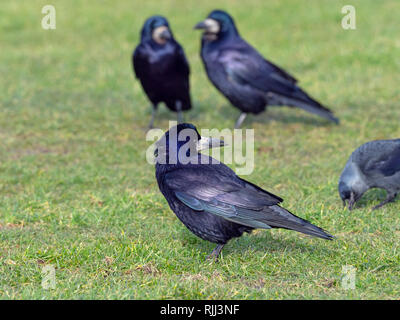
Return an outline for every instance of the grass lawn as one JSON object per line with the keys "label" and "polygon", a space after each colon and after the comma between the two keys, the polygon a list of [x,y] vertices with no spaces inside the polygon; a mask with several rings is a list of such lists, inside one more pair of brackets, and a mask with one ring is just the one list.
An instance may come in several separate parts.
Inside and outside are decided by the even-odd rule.
{"label": "grass lawn", "polygon": [[[339,176],[349,155],[357,147],[368,140],[400,137],[400,43],[398,17],[400,2],[396,0],[308,1],[285,0],[207,1],[60,1],[4,1],[0,9],[0,299],[356,299],[400,299],[400,200],[374,212],[371,208],[385,198],[385,191],[370,190],[351,213],[343,207],[336,188]],[[199,128],[231,128],[239,113],[208,81],[199,56],[200,34],[191,28],[216,7],[232,13],[241,34],[265,56],[292,73],[309,93],[330,107],[341,120],[341,126],[331,125],[324,120],[297,109],[271,108],[260,116],[249,116],[242,128],[255,128],[255,170],[246,179],[284,198],[284,207],[333,233],[338,238],[331,242],[312,238],[287,230],[260,230],[231,241],[225,248],[218,264],[204,260],[215,245],[195,237],[177,219],[158,190],[153,167],[146,162],[145,153],[150,143],[145,140],[145,128],[151,116],[150,104],[132,74],[131,53],[138,41],[139,31],[146,17],[160,13],[168,18],[176,38],[183,46],[191,66],[191,89],[194,108],[184,116]],[[56,7],[57,30],[41,29],[42,7],[50,3]],[[356,6],[357,30],[343,30],[341,7],[347,4]],[[345,264],[356,267],[356,289],[346,291],[341,284],[342,268]],[[56,289],[42,289],[42,268],[49,263],[56,268]],[[155,125],[167,130],[169,120],[177,117],[161,106]]]}

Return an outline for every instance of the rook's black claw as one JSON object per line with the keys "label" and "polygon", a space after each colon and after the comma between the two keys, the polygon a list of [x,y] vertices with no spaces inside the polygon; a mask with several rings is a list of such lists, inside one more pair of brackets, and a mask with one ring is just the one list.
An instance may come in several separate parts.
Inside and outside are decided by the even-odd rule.
{"label": "rook's black claw", "polygon": [[221,251],[224,246],[224,244],[218,244],[216,248],[212,251],[210,255],[207,256],[206,260],[210,260],[210,259],[214,258],[214,261],[217,262]]}

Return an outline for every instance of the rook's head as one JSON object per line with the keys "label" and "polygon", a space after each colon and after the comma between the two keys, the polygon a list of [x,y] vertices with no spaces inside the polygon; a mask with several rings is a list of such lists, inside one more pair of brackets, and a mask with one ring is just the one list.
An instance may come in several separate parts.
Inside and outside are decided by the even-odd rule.
{"label": "rook's head", "polygon": [[220,10],[213,10],[204,21],[198,23],[194,28],[197,29],[203,30],[203,38],[207,41],[214,41],[222,38],[228,35],[239,35],[237,30],[233,19],[227,12]]}
{"label": "rook's head", "polygon": [[182,123],[169,129],[160,140],[156,142],[156,147],[155,154],[156,158],[166,157],[170,159],[171,155],[181,163],[185,163],[190,157],[196,156],[200,152],[198,151],[224,146],[224,142],[220,139],[201,136],[194,125],[189,123]]}
{"label": "rook's head", "polygon": [[167,19],[161,16],[152,16],[146,20],[143,26],[141,33],[141,40],[144,41],[152,40],[161,45],[165,44],[169,40],[172,38],[172,33],[169,27]]}

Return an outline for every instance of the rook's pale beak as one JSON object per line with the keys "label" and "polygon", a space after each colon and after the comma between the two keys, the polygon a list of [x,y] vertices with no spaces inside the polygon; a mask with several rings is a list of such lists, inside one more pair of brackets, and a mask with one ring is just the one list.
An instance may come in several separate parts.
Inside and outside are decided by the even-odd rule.
{"label": "rook's pale beak", "polygon": [[206,25],[205,21],[202,21],[198,23],[194,26],[194,29],[207,29],[207,23]]}
{"label": "rook's pale beak", "polygon": [[172,38],[171,33],[168,28],[167,26],[161,26],[154,29],[152,34],[153,40],[160,44],[164,44],[165,43],[170,39]]}
{"label": "rook's pale beak", "polygon": [[355,202],[355,197],[354,192],[351,192],[350,194],[350,198],[348,204],[348,208],[350,212],[352,210],[354,206],[356,201]]}
{"label": "rook's pale beak", "polygon": [[168,29],[166,29],[162,31],[159,36],[160,36],[161,39],[168,40],[171,38],[171,34]]}
{"label": "rook's pale beak", "polygon": [[214,148],[226,146],[226,142],[225,144],[224,141],[217,138],[205,137],[201,137],[200,141],[199,139],[196,147],[197,151],[205,150]]}

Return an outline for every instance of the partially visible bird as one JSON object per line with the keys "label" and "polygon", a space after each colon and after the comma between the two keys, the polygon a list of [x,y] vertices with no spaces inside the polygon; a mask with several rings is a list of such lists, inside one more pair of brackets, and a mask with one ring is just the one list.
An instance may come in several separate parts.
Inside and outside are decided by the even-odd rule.
{"label": "partially visible bird", "polygon": [[395,140],[378,140],[368,142],[362,145],[353,152],[347,162],[340,178],[338,187],[340,196],[345,206],[348,200],[348,209],[352,210],[355,204],[362,196],[365,192],[372,188],[380,188],[386,190],[387,194],[387,198],[372,209],[377,209],[390,202],[393,202],[400,191],[400,139]]}
{"label": "partially visible bird", "polygon": [[298,107],[337,123],[340,122],[330,110],[304,92],[297,84],[297,80],[284,70],[264,58],[240,36],[233,19],[227,12],[216,10],[211,12],[205,20],[197,24],[194,28],[204,30],[201,43],[201,57],[209,79],[222,94],[236,107],[242,112],[236,122],[235,128],[239,128],[248,113],[258,114],[266,109],[266,105],[284,105],[294,107]]}
{"label": "partially visible bird", "polygon": [[153,106],[152,116],[149,124],[149,128],[153,127],[154,120],[158,104],[163,101],[169,109],[178,113],[178,123],[183,121],[182,111],[191,109],[191,104],[189,78],[190,68],[182,47],[174,38],[166,18],[159,16],[152,16],[146,20],[141,31],[141,41],[134,51],[132,56],[133,68],[136,76],[140,81],[143,88]]}
{"label": "partially visible bird", "polygon": [[294,215],[278,205],[282,199],[239,177],[229,167],[206,155],[198,152],[202,150],[225,145],[220,139],[201,137],[193,124],[184,123],[171,128],[156,144],[156,177],[159,188],[167,201],[171,209],[186,227],[197,236],[205,240],[216,243],[217,246],[208,257],[217,259],[224,245],[232,238],[237,237],[256,228],[268,229],[273,228],[281,228],[293,230],[317,237],[330,240],[332,236],[320,228],[301,218]]}

